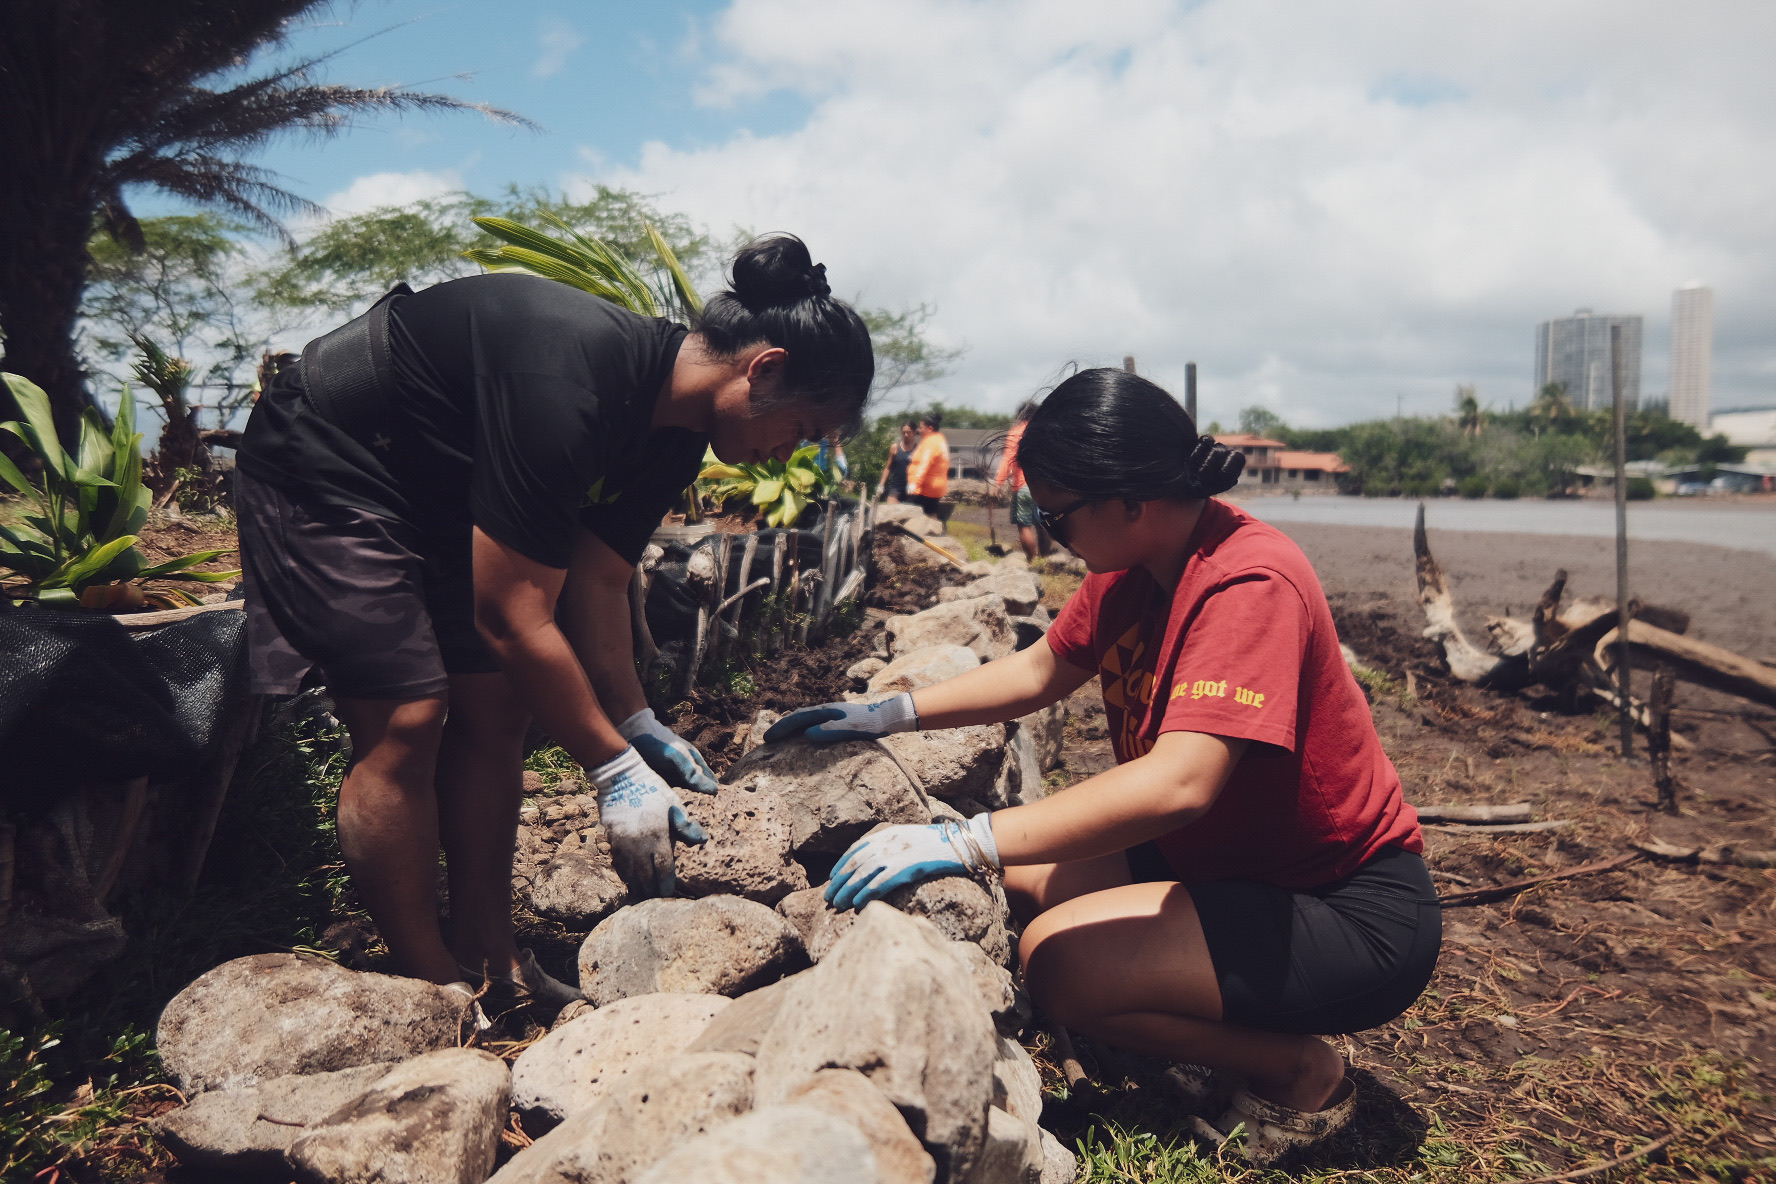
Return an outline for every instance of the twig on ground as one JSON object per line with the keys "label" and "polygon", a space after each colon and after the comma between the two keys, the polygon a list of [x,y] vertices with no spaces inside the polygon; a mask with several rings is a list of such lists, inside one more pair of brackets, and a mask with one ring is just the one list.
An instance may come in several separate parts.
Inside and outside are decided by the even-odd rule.
{"label": "twig on ground", "polygon": [[1475,823],[1498,824],[1530,823],[1533,808],[1529,802],[1500,805],[1473,804],[1413,805],[1421,823]]}
{"label": "twig on ground", "polygon": [[1054,1043],[1055,1050],[1059,1057],[1062,1070],[1070,1090],[1076,1089],[1081,1082],[1087,1080],[1087,1076],[1079,1060],[1070,1035],[1062,1024],[1054,1023],[1049,1026],[1049,1033]]}
{"label": "twig on ground", "polygon": [[1657,1152],[1673,1140],[1677,1132],[1672,1131],[1620,1157],[1584,1168],[1557,1174],[1547,1175],[1516,1182],[1516,1184],[1557,1184],[1561,1182],[1577,1180],[1613,1169]]}
{"label": "twig on ground", "polygon": [[1529,823],[1498,825],[1469,825],[1457,824],[1439,825],[1425,824],[1422,829],[1448,834],[1465,835],[1513,834],[1538,833],[1571,825],[1575,820],[1566,819]]}
{"label": "twig on ground", "polygon": [[1440,896],[1438,901],[1444,908],[1484,903],[1504,899],[1539,884],[1572,878],[1582,875],[1620,869],[1641,859],[1643,852],[1635,851],[1606,860],[1499,885]]}

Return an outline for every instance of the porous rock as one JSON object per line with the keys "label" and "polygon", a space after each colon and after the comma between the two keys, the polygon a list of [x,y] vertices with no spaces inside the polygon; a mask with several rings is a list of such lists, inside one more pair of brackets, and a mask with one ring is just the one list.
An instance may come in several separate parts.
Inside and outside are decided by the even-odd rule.
{"label": "porous rock", "polygon": [[767,709],[760,709],[756,714],[748,729],[742,744],[742,756],[765,744],[764,737],[766,731],[782,717],[782,713]]}
{"label": "porous rock", "polygon": [[784,1104],[758,1109],[680,1145],[637,1180],[637,1184],[831,1184],[886,1184],[868,1139],[851,1124],[810,1105]]}
{"label": "porous rock", "polygon": [[348,970],[316,955],[271,952],[232,960],[205,973],[177,994],[163,1011],[156,1031],[163,1068],[185,1094],[252,1084],[284,1075],[329,1072],[369,1064],[399,1061],[456,1044],[468,1001],[459,994],[420,980]]}
{"label": "porous rock", "polygon": [[1006,756],[1006,729],[1004,724],[986,724],[929,731],[906,732],[888,736],[879,741],[905,763],[929,796],[949,800],[968,798],[990,801],[994,795]]}
{"label": "porous rock", "polygon": [[902,654],[878,669],[868,680],[867,691],[872,695],[895,694],[913,691],[939,683],[978,667],[981,663],[979,656],[965,645],[937,644],[920,647]]}
{"label": "porous rock", "polygon": [[794,975],[741,996],[713,1019],[687,1048],[685,1052],[736,1052],[755,1056],[765,1034],[773,1023],[790,987],[801,975]]}
{"label": "porous rock", "polygon": [[1004,965],[996,961],[974,942],[951,940],[950,950],[960,961],[979,992],[993,1019],[996,1028],[1002,1037],[1014,1037],[1028,1025],[1033,1015],[1031,1003]]}
{"label": "porous rock", "polygon": [[676,848],[676,871],[678,891],[687,896],[731,895],[772,906],[789,893],[809,886],[806,870],[791,858],[791,813],[788,805],[776,791],[750,784],[721,786],[716,795],[682,794],[686,812],[709,833],[709,840],[701,845],[687,845]]}
{"label": "porous rock", "polygon": [[944,535],[946,530],[944,521],[921,512],[901,518],[898,524],[901,528],[916,536],[934,538]]}
{"label": "porous rock", "polygon": [[926,517],[922,506],[909,502],[895,502],[876,505],[874,523],[879,526],[906,521],[918,517]]}
{"label": "porous rock", "polygon": [[995,1106],[989,1110],[985,1139],[980,1153],[965,1177],[966,1184],[1040,1184],[1043,1160],[1039,1128]]}
{"label": "porous rock", "polygon": [[599,1103],[574,1115],[512,1158],[493,1179],[493,1184],[628,1184],[673,1148],[746,1112],[752,1105],[753,1058],[737,1053],[684,1053],[637,1069],[614,1087]]}
{"label": "porous rock", "polygon": [[1001,602],[991,596],[938,605],[909,616],[890,618],[887,623],[889,651],[896,656],[930,645],[953,644],[965,646],[986,662],[1015,652],[1015,632]]}
{"label": "porous rock", "polygon": [[482,1050],[454,1048],[432,1052],[395,1066],[362,1095],[335,1111],[292,1143],[286,1158],[299,1179],[308,1184],[479,1184],[491,1173],[508,1110],[511,1077],[503,1060]]}
{"label": "porous rock", "polygon": [[631,997],[582,1014],[556,1028],[520,1054],[512,1068],[512,1105],[529,1116],[555,1122],[594,1105],[637,1067],[669,1058],[697,1039],[712,1020],[733,1002],[718,995],[664,993]]}
{"label": "porous rock", "polygon": [[841,854],[870,827],[880,823],[926,823],[930,816],[924,800],[892,758],[874,741],[848,741],[823,746],[795,740],[762,746],[742,758],[729,770],[728,783],[736,787],[775,792],[790,808],[791,851]]}
{"label": "porous rock", "polygon": [[1040,1180],[1041,1184],[1074,1184],[1078,1177],[1078,1164],[1075,1154],[1061,1143],[1058,1138],[1046,1129],[1041,1129],[1040,1136],[1043,1158],[1043,1165]]}
{"label": "porous rock", "polygon": [[787,1101],[820,1110],[855,1127],[871,1145],[884,1184],[933,1184],[936,1165],[891,1103],[860,1073],[851,1069],[828,1069],[819,1071],[789,1094]]}
{"label": "porous rock", "polygon": [[373,1064],[333,1072],[279,1077],[235,1089],[210,1091],[153,1121],[154,1136],[188,1167],[243,1174],[273,1174],[285,1168],[285,1152],[306,1129],[361,1095],[392,1068],[392,1064]]}
{"label": "porous rock", "polygon": [[1015,617],[1030,614],[1041,602],[1042,590],[1034,575],[1026,568],[1004,568],[962,586],[945,587],[939,590],[938,603],[949,603],[985,597],[997,598],[1008,614]]}
{"label": "porous rock", "polygon": [[621,907],[628,901],[628,890],[605,856],[584,851],[561,850],[533,875],[528,894],[532,907],[541,915],[568,925],[592,926]]}
{"label": "porous rock", "polygon": [[1028,730],[1019,721],[1007,725],[1008,741],[1006,755],[1000,774],[1002,784],[996,787],[994,796],[1004,798],[1009,804],[1018,805],[1040,800],[1047,792],[1035,743]]}
{"label": "porous rock", "polygon": [[882,899],[903,912],[929,920],[946,938],[978,944],[993,961],[1001,965],[1009,965],[1011,942],[1004,923],[1003,910],[989,891],[971,878],[963,876],[941,876],[897,889]]}
{"label": "porous rock", "polygon": [[834,910],[824,900],[825,885],[818,885],[789,895],[778,903],[777,910],[799,933],[810,961],[819,964],[855,919],[855,914],[849,910]]}
{"label": "porous rock", "polygon": [[755,1091],[761,1105],[782,1101],[812,1073],[829,1067],[858,1069],[895,1105],[937,1163],[939,1181],[961,1180],[978,1155],[985,1138],[996,1038],[991,1020],[978,992],[959,968],[945,937],[928,921],[908,916],[881,902],[871,902],[825,959],[790,989],[760,1047]]}
{"label": "porous rock", "polygon": [[657,898],[626,907],[599,924],[582,943],[578,959],[581,988],[588,1000],[601,1007],[622,998],[664,992],[697,993],[736,996],[779,977],[803,957],[801,938],[789,924],[768,906],[734,896],[711,896],[696,900]]}
{"label": "porous rock", "polygon": [[871,656],[862,659],[846,669],[846,677],[853,685],[854,690],[865,689],[869,681],[887,665],[883,659]]}

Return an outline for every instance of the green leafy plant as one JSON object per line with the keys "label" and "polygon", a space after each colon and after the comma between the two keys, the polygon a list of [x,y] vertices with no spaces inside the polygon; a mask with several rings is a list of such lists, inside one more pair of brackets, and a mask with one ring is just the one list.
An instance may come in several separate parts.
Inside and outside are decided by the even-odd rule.
{"label": "green leafy plant", "polygon": [[701,493],[712,504],[725,505],[729,500],[743,499],[756,508],[767,526],[792,528],[811,500],[828,494],[837,484],[835,479],[815,462],[820,445],[811,443],[797,450],[787,462],[771,458],[761,463],[724,464],[711,452],[706,452],[705,467],[700,474],[698,486]]}
{"label": "green leafy plant", "polygon": [[134,402],[126,388],[114,427],[107,429],[95,411],[87,408],[81,419],[77,452],[66,452],[56,436],[49,399],[40,387],[10,372],[3,377],[24,418],[0,426],[24,442],[41,466],[41,489],[14,462],[0,455],[0,478],[35,503],[36,513],[25,515],[19,527],[0,526],[0,567],[23,582],[5,590],[14,600],[30,600],[44,607],[137,608],[150,603],[162,608],[196,601],[178,589],[146,589],[148,580],[211,583],[234,578],[239,572],[199,572],[190,570],[227,552],[218,550],[196,552],[152,565],[137,546],[152,498],[142,479],[141,435],[134,430]]}
{"label": "green leafy plant", "polygon": [[508,218],[486,216],[472,218],[477,227],[503,241],[498,248],[471,248],[462,256],[493,271],[517,270],[557,280],[646,316],[701,312],[703,303],[672,249],[651,222],[643,226],[658,261],[660,276],[652,281],[619,250],[597,238],[581,234],[554,213],[542,211],[540,217],[567,237],[557,238]]}

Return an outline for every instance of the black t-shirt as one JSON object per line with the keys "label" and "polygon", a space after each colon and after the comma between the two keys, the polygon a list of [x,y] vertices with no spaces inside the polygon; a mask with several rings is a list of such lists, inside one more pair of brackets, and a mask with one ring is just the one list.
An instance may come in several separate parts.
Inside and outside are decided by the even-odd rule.
{"label": "black t-shirt", "polygon": [[671,372],[687,330],[664,319],[640,316],[566,285],[532,276],[504,272],[449,281],[394,301],[389,322],[394,377],[389,447],[370,448],[319,415],[288,371],[263,394],[245,433],[238,463],[251,476],[324,503],[352,506],[409,523],[430,539],[449,546],[464,540],[470,523],[540,564],[566,568],[576,528],[587,528],[628,561],[637,561],[659,519],[697,473],[708,440],[689,429],[650,427],[655,401]]}

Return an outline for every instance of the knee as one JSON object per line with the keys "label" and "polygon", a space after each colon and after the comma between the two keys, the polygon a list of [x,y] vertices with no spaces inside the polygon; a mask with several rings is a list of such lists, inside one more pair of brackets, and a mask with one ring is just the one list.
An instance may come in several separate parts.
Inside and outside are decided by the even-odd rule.
{"label": "knee", "polygon": [[1082,971],[1071,947],[1066,927],[1055,915],[1058,910],[1051,910],[1037,917],[1026,926],[1019,943],[1019,956],[1025,988],[1039,1009],[1051,1019],[1063,1025],[1075,1026],[1090,1014]]}
{"label": "knee", "polygon": [[442,696],[407,701],[369,704],[363,701],[341,706],[352,740],[351,771],[364,769],[398,781],[413,779],[428,781],[435,766],[446,718],[446,702]]}

